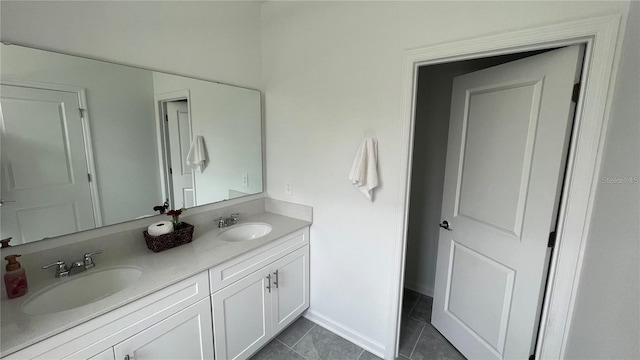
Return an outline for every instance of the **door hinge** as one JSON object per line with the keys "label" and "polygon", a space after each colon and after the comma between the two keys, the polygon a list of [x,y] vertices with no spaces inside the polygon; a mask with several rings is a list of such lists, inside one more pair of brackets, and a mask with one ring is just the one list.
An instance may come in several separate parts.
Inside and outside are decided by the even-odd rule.
{"label": "door hinge", "polygon": [[172,174],[172,168],[169,168],[169,173]]}
{"label": "door hinge", "polygon": [[88,182],[92,182],[92,178],[90,173],[87,174],[88,180]]}
{"label": "door hinge", "polygon": [[548,243],[548,247],[550,248],[554,248],[556,243],[557,234],[556,231],[554,231],[549,234]]}
{"label": "door hinge", "polygon": [[168,116],[169,115],[165,114],[165,121],[168,122]]}
{"label": "door hinge", "polygon": [[81,118],[85,118],[86,109],[80,108],[79,109],[79,114]]}
{"label": "door hinge", "polygon": [[581,84],[579,83],[574,85],[572,95],[572,102],[576,103],[577,104],[579,97],[580,90],[581,88]]}

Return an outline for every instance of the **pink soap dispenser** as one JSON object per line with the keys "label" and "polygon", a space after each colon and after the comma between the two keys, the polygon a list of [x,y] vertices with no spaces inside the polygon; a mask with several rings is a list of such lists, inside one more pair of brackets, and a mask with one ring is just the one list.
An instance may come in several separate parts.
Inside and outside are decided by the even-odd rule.
{"label": "pink soap dispenser", "polygon": [[22,256],[17,254],[6,256],[5,259],[9,261],[6,267],[6,272],[4,276],[4,280],[7,292],[7,295],[9,299],[17,298],[26,294],[28,289],[26,274],[25,270],[21,268],[21,264],[15,258]]}

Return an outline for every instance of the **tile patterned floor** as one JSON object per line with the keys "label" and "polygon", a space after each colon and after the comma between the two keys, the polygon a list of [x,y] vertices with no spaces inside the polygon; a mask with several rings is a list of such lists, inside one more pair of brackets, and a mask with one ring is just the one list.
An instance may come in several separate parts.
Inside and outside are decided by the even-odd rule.
{"label": "tile patterned floor", "polygon": [[[380,360],[380,358],[324,328],[304,318],[300,318],[252,357],[252,360]],[[405,289],[403,304],[403,317],[401,326],[400,347],[398,360],[425,360],[429,359],[460,360],[466,359],[430,324],[432,302],[433,298]]]}

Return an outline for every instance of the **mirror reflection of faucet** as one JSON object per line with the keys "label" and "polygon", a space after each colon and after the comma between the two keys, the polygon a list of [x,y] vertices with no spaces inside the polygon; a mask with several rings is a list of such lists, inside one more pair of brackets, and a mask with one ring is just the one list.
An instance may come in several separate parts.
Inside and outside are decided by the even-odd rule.
{"label": "mirror reflection of faucet", "polygon": [[[95,267],[95,263],[92,257],[93,255],[100,254],[104,251],[99,250],[93,252],[85,253],[82,260],[74,261],[69,268],[65,261],[61,260],[55,262],[41,267],[43,269],[47,269],[51,267],[56,266],[56,270],[55,277],[57,278],[66,277],[72,274],[72,272],[76,273],[84,271]],[[74,269],[78,269],[78,271],[74,271]]]}

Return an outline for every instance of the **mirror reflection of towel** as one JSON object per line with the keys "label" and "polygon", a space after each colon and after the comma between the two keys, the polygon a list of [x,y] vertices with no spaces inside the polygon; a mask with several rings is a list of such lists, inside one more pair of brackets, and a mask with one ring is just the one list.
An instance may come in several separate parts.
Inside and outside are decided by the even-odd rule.
{"label": "mirror reflection of towel", "polygon": [[204,138],[198,135],[194,137],[189,151],[186,160],[186,164],[193,169],[198,170],[201,174],[207,165],[208,158],[204,142]]}

